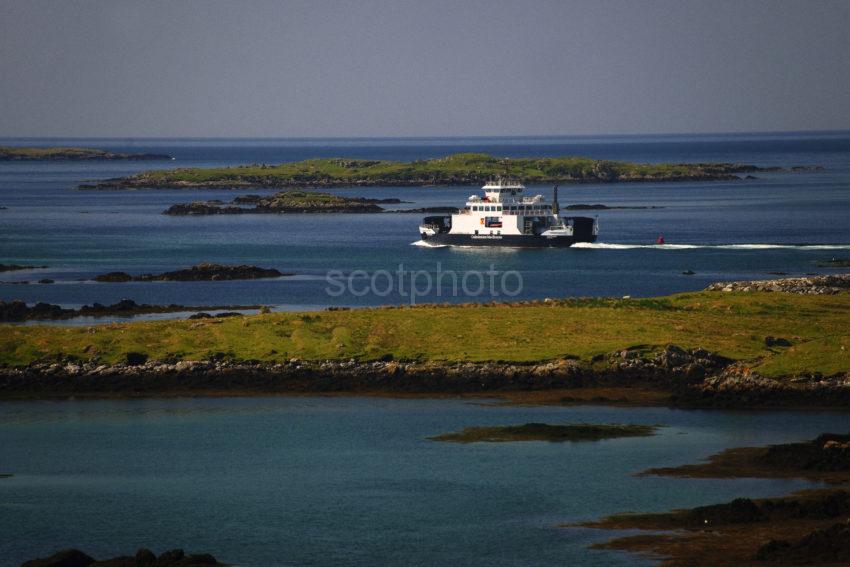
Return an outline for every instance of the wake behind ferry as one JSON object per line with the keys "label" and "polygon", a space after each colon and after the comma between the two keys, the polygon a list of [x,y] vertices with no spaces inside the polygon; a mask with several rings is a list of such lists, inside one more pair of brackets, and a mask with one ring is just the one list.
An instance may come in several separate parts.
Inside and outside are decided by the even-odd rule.
{"label": "wake behind ferry", "polygon": [[450,216],[426,216],[419,228],[422,240],[426,243],[436,245],[467,246],[543,247],[568,247],[577,242],[593,242],[597,239],[598,223],[595,219],[587,217],[560,217],[557,185],[554,189],[553,202],[548,205],[541,194],[528,198],[521,195],[526,188],[520,183],[502,177],[483,185],[484,198],[474,195],[470,196],[464,208]]}

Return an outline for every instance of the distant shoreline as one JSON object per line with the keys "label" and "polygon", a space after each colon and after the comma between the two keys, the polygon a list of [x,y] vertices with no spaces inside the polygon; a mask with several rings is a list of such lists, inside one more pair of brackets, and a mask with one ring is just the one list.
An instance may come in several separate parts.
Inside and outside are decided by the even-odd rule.
{"label": "distant shoreline", "polygon": [[163,154],[112,152],[93,148],[73,147],[32,147],[0,146],[0,162],[7,161],[95,161],[144,160],[174,160],[172,156]]}

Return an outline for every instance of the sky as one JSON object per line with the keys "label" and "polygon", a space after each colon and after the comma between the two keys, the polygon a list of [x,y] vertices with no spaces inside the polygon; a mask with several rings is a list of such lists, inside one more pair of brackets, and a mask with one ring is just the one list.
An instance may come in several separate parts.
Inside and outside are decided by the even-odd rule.
{"label": "sky", "polygon": [[850,0],[697,0],[478,1],[406,0],[84,1],[0,0],[0,137],[320,137],[574,135],[850,129]]}

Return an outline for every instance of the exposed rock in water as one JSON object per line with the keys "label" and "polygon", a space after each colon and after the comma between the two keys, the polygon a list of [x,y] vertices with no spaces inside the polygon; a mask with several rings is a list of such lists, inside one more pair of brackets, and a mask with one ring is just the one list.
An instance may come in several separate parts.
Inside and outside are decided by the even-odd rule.
{"label": "exposed rock in water", "polygon": [[657,426],[641,425],[578,424],[558,425],[553,425],[542,423],[528,423],[523,425],[515,426],[470,427],[458,432],[439,435],[431,438],[431,440],[461,443],[491,442],[532,441],[567,442],[582,442],[625,437],[639,437],[655,435]]}
{"label": "exposed rock in water", "polygon": [[739,291],[748,292],[752,291],[775,292],[784,292],[805,295],[832,295],[850,290],[850,274],[838,274],[834,275],[813,276],[767,280],[724,282],[720,282],[709,285],[705,291],[722,291],[726,292]]}
{"label": "exposed rock in water", "polygon": [[15,271],[27,270],[36,269],[43,269],[48,267],[46,266],[28,265],[6,264],[0,264],[0,272]]}
{"label": "exposed rock in water", "polygon": [[829,260],[817,262],[817,267],[838,268],[843,268],[850,267],[850,259],[844,258],[832,258]]}
{"label": "exposed rock in water", "polygon": [[142,548],[133,556],[121,556],[98,561],[81,551],[75,549],[63,550],[46,558],[36,559],[23,563],[20,567],[218,567],[226,567],[225,564],[219,563],[214,556],[207,554],[197,554],[187,555],[181,548],[164,552],[158,558],[152,551]]}
{"label": "exposed rock in water", "polygon": [[146,274],[135,276],[122,272],[112,272],[95,277],[93,281],[104,282],[155,281],[211,281],[271,278],[293,275],[292,273],[284,273],[272,268],[264,268],[248,265],[225,265],[210,263],[202,263],[189,268],[158,274]]}

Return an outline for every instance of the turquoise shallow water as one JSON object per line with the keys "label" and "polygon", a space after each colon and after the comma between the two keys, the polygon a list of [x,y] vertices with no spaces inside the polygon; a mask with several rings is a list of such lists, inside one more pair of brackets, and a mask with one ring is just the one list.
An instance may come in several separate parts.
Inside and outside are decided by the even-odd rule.
{"label": "turquoise shallow water", "polygon": [[[226,398],[204,399],[0,403],[0,471],[15,475],[0,482],[0,565],[10,565],[72,545],[98,556],[110,556],[147,546],[159,551],[174,547],[207,552],[241,566],[497,565],[501,566],[630,565],[649,563],[621,553],[586,550],[587,545],[607,538],[606,532],[556,527],[621,511],[656,511],[718,502],[741,496],[774,496],[811,485],[802,481],[665,479],[632,475],[649,467],[693,462],[728,447],[807,439],[826,431],[847,431],[847,414],[824,412],[747,412],[685,411],[660,408],[559,407],[501,407],[459,400],[413,400],[354,398]],[[428,436],[475,425],[524,423],[528,421],[662,424],[659,436],[574,444],[528,443],[457,445],[427,441]]]}
{"label": "turquoise shallow water", "polygon": [[[411,302],[400,293],[397,279],[391,293],[331,296],[325,277],[330,269],[344,273],[410,270],[435,275],[438,270],[518,271],[524,283],[517,299],[574,296],[645,296],[700,289],[717,280],[771,277],[770,272],[797,274],[831,271],[817,266],[817,262],[850,255],[850,133],[840,133],[598,137],[352,140],[0,140],[0,144],[85,145],[117,150],[169,153],[177,159],[163,162],[0,163],[0,236],[0,263],[48,265],[46,270],[3,273],[0,281],[55,279],[54,285],[17,285],[0,282],[0,300],[48,301],[70,307],[92,302],[111,303],[124,298],[155,304],[266,304],[285,309],[319,309],[331,305],[369,305]],[[600,243],[596,247],[554,250],[500,250],[434,249],[415,246],[421,214],[170,217],[159,214],[174,203],[207,199],[231,200],[239,191],[76,191],[78,183],[162,167],[219,166],[256,162],[273,163],[326,156],[411,160],[462,152],[483,151],[499,156],[551,156],[574,155],[645,162],[731,161],[767,166],[823,165],[824,171],[787,174],[758,174],[756,180],[729,182],[664,183],[562,186],[561,203],[600,203],[612,206],[655,206],[659,209],[599,211]],[[261,265],[297,273],[298,277],[258,281],[95,284],[77,281],[116,269],[136,273],[172,270],[207,261]],[[392,188],[334,189],[346,195],[405,199],[411,207],[461,205],[477,187]],[[417,301],[488,301],[505,297],[452,295],[448,279],[439,296],[435,286]],[[652,245],[660,233],[671,246],[659,248]],[[529,193],[550,194],[551,187],[529,187]]]}

